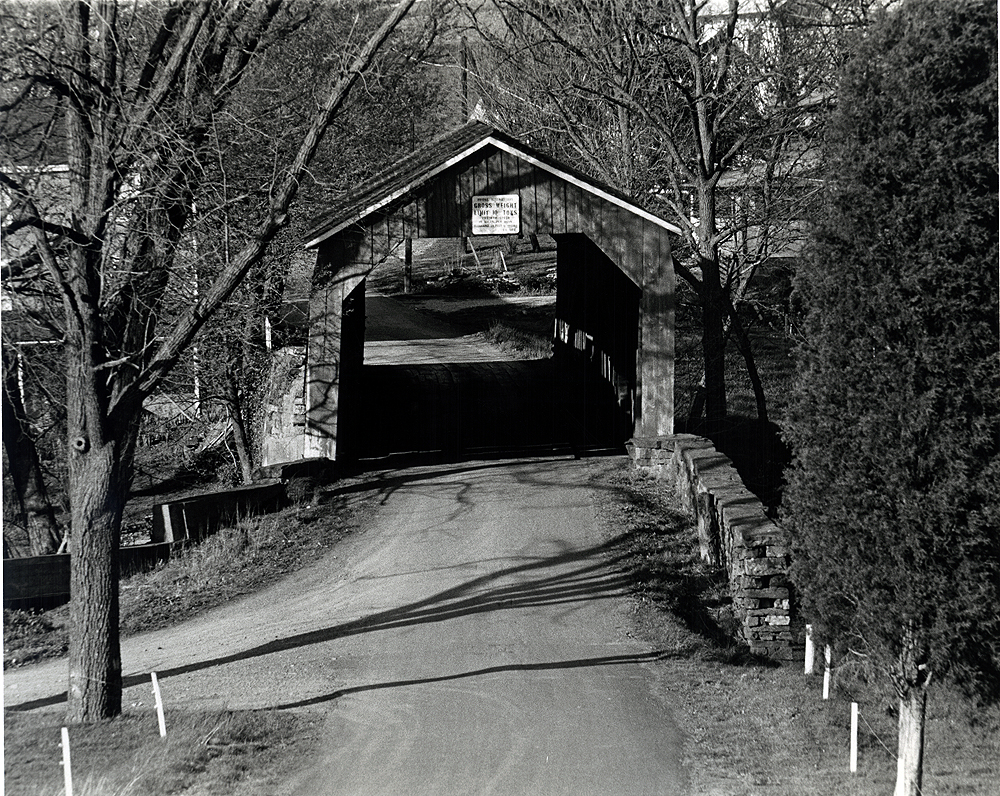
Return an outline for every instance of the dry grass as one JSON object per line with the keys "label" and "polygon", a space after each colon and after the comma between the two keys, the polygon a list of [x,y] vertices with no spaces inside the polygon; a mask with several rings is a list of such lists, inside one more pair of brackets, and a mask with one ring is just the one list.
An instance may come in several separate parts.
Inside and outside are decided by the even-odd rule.
{"label": "dry grass", "polygon": [[486,340],[519,359],[544,359],[552,356],[552,344],[550,336],[540,335],[525,331],[499,320],[495,320],[484,334]]}
{"label": "dry grass", "polygon": [[[208,712],[169,712],[166,738],[160,738],[155,715],[131,713],[110,721],[69,728],[74,791],[77,796],[156,796],[181,793],[192,794],[271,796],[280,792],[318,743],[319,719],[311,714],[267,711],[216,711]],[[63,793],[62,752],[60,746],[60,725],[52,714],[5,714],[5,793],[9,796],[56,796]]]}
{"label": "dry grass", "polygon": [[[687,737],[684,752],[691,779],[691,793],[700,796],[882,796],[892,791],[895,777],[895,706],[883,687],[865,681],[846,669],[835,670],[830,701],[822,701],[822,676],[806,676],[799,665],[776,666],[747,656],[725,631],[732,630],[725,579],[709,569],[698,558],[696,537],[688,519],[674,511],[672,495],[664,484],[629,471],[621,459],[592,460],[592,486],[600,498],[596,502],[609,536],[624,534],[635,584],[632,599],[633,632],[665,654],[654,670],[658,691]],[[1000,789],[1000,707],[975,709],[947,687],[939,687],[931,697],[927,726],[924,796],[970,794],[996,796]],[[859,772],[853,775],[848,771],[850,702],[860,703]]]}

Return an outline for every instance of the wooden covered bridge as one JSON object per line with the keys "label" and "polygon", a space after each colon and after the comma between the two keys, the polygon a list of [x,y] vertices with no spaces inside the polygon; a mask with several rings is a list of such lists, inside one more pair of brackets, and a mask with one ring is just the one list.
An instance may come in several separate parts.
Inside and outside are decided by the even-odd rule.
{"label": "wooden covered bridge", "polygon": [[[631,436],[656,437],[673,433],[674,281],[669,239],[679,230],[618,193],[485,124],[474,121],[431,142],[389,168],[382,177],[333,205],[309,233],[306,247],[317,252],[309,310],[309,334],[306,357],[304,458],[349,459],[365,456],[370,427],[380,422],[364,411],[373,396],[364,395],[364,298],[366,277],[393,253],[404,251],[412,238],[464,238],[479,235],[552,236],[557,243],[557,288],[551,373],[561,387],[543,399],[578,407],[597,400],[574,401],[566,396],[594,390],[613,396],[618,416],[606,442],[621,444]],[[567,444],[592,442],[583,426],[590,422],[572,409],[554,408]],[[448,440],[439,447],[462,451],[463,440]],[[473,416],[464,428],[476,425]]]}

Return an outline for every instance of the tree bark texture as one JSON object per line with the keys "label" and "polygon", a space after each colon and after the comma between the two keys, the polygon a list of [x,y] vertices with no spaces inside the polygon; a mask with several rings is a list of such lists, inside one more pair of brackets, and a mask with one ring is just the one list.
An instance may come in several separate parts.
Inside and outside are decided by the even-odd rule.
{"label": "tree bark texture", "polygon": [[70,486],[72,513],[70,640],[69,681],[67,721],[71,723],[90,722],[118,715],[121,711],[122,675],[119,636],[119,553],[121,518],[128,490],[122,480],[121,442],[109,441],[92,446],[85,452],[71,451]]}
{"label": "tree bark texture", "polygon": [[71,542],[69,670],[67,722],[86,723],[113,717],[121,713],[122,679],[119,628],[120,533],[123,513],[130,489],[134,451],[138,434],[141,402],[121,403],[113,414],[106,409],[106,388],[96,373],[83,338],[74,335],[67,346],[67,377],[68,487],[71,509]]}
{"label": "tree bark texture", "polygon": [[909,689],[907,693],[899,698],[897,779],[894,796],[919,796],[922,792],[922,782],[924,738],[927,692],[926,686],[914,686]]}

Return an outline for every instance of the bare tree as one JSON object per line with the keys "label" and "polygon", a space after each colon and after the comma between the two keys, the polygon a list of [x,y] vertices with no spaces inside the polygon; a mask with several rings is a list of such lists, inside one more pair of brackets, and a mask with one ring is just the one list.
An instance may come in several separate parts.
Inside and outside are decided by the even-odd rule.
{"label": "bare tree", "polygon": [[486,111],[527,137],[540,138],[590,173],[671,217],[682,229],[684,238],[675,258],[677,272],[693,290],[700,306],[706,413],[711,425],[718,425],[728,413],[724,359],[727,337],[734,334],[754,385],[760,417],[767,419],[763,390],[737,308],[756,269],[801,232],[792,197],[806,189],[822,101],[829,98],[840,29],[862,18],[839,7],[849,5],[814,2],[715,2],[672,0],[654,4],[632,0],[585,0],[537,2],[494,0],[469,3],[474,23],[485,44],[473,69]]}
{"label": "bare tree", "polygon": [[58,99],[50,128],[64,125],[68,196],[64,213],[48,214],[26,164],[6,164],[1,177],[5,195],[4,235],[27,233],[61,299],[68,399],[67,421],[73,564],[68,704],[68,721],[90,721],[120,713],[122,687],[118,619],[119,530],[130,483],[142,403],[174,369],[206,322],[261,259],[269,243],[288,222],[288,211],[321,141],[354,86],[415,2],[408,0],[395,5],[380,28],[366,42],[347,43],[352,52],[317,99],[309,125],[266,190],[268,200],[238,250],[191,302],[175,302],[176,268],[188,243],[185,236],[209,161],[212,120],[226,108],[257,57],[303,22],[306,6],[275,0],[235,4],[216,2],[119,3],[112,0],[68,4],[8,6],[2,111],[46,97]]}

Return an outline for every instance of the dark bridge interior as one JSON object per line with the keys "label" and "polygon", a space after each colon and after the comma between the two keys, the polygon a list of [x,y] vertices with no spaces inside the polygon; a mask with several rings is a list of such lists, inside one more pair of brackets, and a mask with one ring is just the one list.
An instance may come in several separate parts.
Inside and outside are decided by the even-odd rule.
{"label": "dark bridge interior", "polygon": [[[585,235],[558,235],[557,292],[553,322],[553,355],[535,360],[413,362],[404,344],[391,364],[369,364],[364,361],[366,303],[364,283],[354,290],[344,304],[342,379],[338,425],[338,458],[356,461],[405,454],[462,458],[558,451],[620,450],[632,433],[636,390],[636,354],[640,289]],[[437,323],[434,335],[461,335]],[[413,353],[429,340],[413,341]]]}

